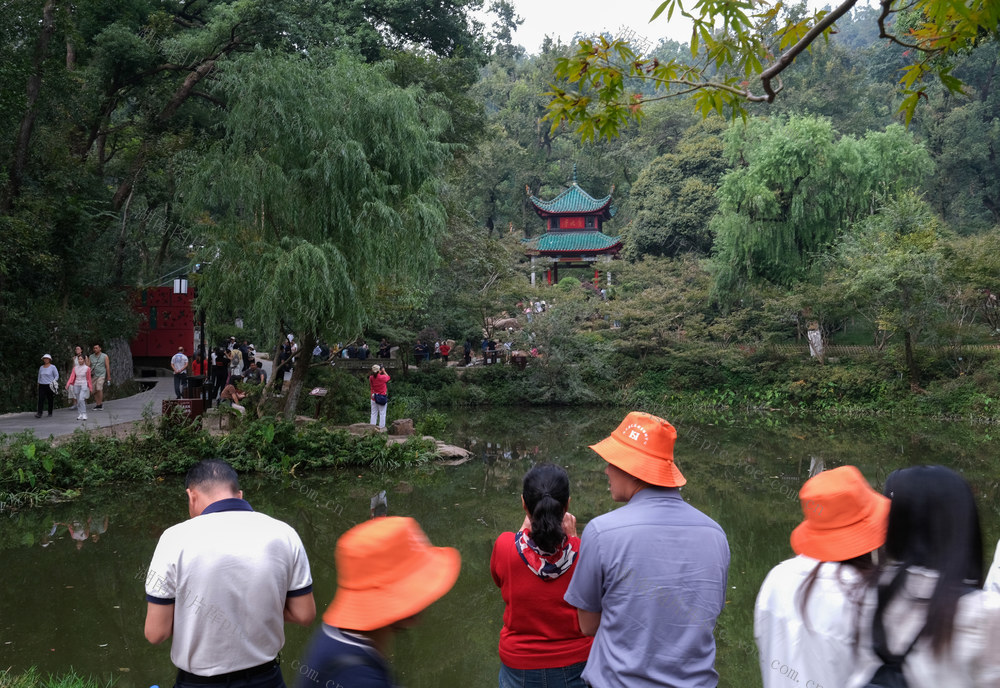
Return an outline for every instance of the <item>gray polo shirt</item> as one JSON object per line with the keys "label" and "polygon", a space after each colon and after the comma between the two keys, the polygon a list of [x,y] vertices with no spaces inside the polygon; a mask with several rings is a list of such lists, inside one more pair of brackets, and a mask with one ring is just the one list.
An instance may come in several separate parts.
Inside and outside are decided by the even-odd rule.
{"label": "gray polo shirt", "polygon": [[714,668],[715,651],[714,626],[724,606],[730,554],[725,534],[718,524],[683,500],[678,489],[651,487],[638,491],[626,505],[591,521],[584,530],[578,564],[564,600],[577,608],[603,614],[583,677],[593,688],[661,686],[668,685],[677,688],[712,688],[718,685],[718,675]]}

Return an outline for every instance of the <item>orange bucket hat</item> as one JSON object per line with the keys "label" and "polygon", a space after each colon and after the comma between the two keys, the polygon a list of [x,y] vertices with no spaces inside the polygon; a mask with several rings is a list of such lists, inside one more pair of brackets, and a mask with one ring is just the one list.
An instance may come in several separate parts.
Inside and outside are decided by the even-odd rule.
{"label": "orange bucket hat", "polygon": [[663,419],[644,412],[630,412],[612,434],[607,438],[590,447],[606,461],[632,476],[652,485],[668,487],[679,487],[686,484],[686,480],[674,463],[673,448],[677,435],[675,428]]}
{"label": "orange bucket hat", "polygon": [[380,517],[355,526],[342,535],[336,545],[335,556],[338,578],[338,589],[333,600],[323,615],[324,622],[335,627],[363,631],[374,630],[415,615],[448,592],[456,582],[460,568],[460,555],[457,549],[446,547],[433,547],[415,520],[407,517]]}
{"label": "orange bucket hat", "polygon": [[890,500],[873,489],[855,466],[841,466],[821,473],[806,481],[799,493],[804,521],[792,531],[790,540],[793,551],[823,561],[843,561],[872,552],[885,544]]}

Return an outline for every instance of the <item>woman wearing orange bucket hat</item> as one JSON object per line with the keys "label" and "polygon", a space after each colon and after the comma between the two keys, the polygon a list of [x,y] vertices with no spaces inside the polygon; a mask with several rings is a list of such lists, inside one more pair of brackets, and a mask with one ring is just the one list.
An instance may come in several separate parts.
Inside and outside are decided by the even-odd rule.
{"label": "woman wearing orange bucket hat", "polygon": [[821,473],[805,482],[799,493],[804,519],[791,535],[791,547],[798,556],[775,566],[764,580],[756,601],[754,627],[764,688],[785,688],[797,679],[800,684],[811,686],[844,686],[851,673],[858,634],[858,620],[867,582],[875,575],[876,561],[873,555],[885,542],[890,501],[874,490],[855,466],[844,466]]}
{"label": "woman wearing orange bucket hat", "polygon": [[382,517],[365,522],[347,531],[337,542],[335,556],[338,579],[338,589],[302,661],[292,663],[291,667],[297,674],[296,685],[300,688],[391,688],[393,684],[385,657],[393,636],[399,631],[415,625],[418,614],[449,591],[456,581],[460,570],[460,555],[455,548],[433,547],[414,519],[403,517]]}

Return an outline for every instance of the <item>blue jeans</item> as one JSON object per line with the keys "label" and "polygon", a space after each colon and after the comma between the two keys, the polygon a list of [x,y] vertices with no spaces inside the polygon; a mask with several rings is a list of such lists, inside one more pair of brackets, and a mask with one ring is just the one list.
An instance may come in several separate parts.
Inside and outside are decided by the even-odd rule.
{"label": "blue jeans", "polygon": [[513,669],[501,663],[499,675],[499,688],[588,688],[581,676],[587,662],[581,662],[564,667],[544,669],[523,670]]}
{"label": "blue jeans", "polygon": [[187,375],[185,371],[184,373],[174,373],[174,388],[177,399],[182,397],[183,390],[187,384]]}

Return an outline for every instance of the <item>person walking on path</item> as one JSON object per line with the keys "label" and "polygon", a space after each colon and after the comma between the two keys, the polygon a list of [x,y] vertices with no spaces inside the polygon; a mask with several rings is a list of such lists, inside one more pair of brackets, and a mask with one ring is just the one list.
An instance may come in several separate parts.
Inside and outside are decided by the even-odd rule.
{"label": "person walking on path", "polygon": [[94,390],[94,386],[92,374],[92,369],[88,364],[88,358],[82,354],[78,357],[76,365],[72,369],[65,389],[71,391],[72,396],[75,401],[78,412],[77,420],[87,420],[86,407],[86,400]]}
{"label": "person walking on path", "polygon": [[55,393],[55,389],[58,389],[59,372],[56,366],[52,364],[52,358],[50,354],[44,354],[42,357],[42,364],[39,368],[37,374],[38,394],[36,418],[41,418],[44,405],[47,401],[48,415],[52,417]]}
{"label": "person walking on path", "polygon": [[213,356],[212,368],[213,384],[213,398],[218,402],[221,398],[221,393],[227,384],[229,369],[229,360],[223,347],[217,347]]}
{"label": "person walking on path", "polygon": [[577,609],[582,633],[596,636],[582,677],[592,688],[673,686],[687,688],[713,688],[718,685],[714,628],[725,603],[730,554],[726,535],[717,523],[682,498],[679,488],[687,482],[673,461],[676,430],[667,421],[646,413],[630,412],[611,436],[590,447],[605,460],[612,500],[626,505],[590,521],[583,532],[579,562],[564,599]]}
{"label": "person walking on path", "polygon": [[238,347],[234,347],[229,353],[229,373],[230,379],[234,376],[242,376],[243,362],[243,356],[241,351]]}
{"label": "person walking on path", "polygon": [[754,634],[757,645],[764,688],[788,688],[792,682],[780,667],[793,667],[803,686],[845,686],[852,672],[858,634],[858,618],[867,585],[876,572],[877,552],[885,542],[890,500],[873,490],[856,466],[842,466],[818,474],[806,481],[799,493],[804,520],[791,534],[791,548],[798,555],[780,563],[768,573],[757,596],[754,615]]}
{"label": "person walking on path", "polygon": [[178,351],[171,359],[171,366],[173,373],[175,395],[177,399],[182,399],[182,391],[186,384],[187,371],[189,363],[189,359],[184,353],[183,347],[179,347]]}
{"label": "person walking on path", "polygon": [[67,369],[70,370],[76,366],[80,355],[85,355],[81,346],[77,345],[74,349],[73,353],[71,357],[68,361]]}
{"label": "person walking on path", "polygon": [[396,634],[417,624],[421,612],[446,594],[457,581],[461,565],[459,550],[448,547],[434,547],[413,518],[386,516],[366,521],[350,529],[336,542],[335,557],[338,589],[301,661],[293,661],[289,666],[299,675],[294,688],[395,688],[387,660]]}
{"label": "person walking on path", "polygon": [[147,608],[144,632],[148,641],[156,645],[172,637],[170,658],[178,670],[174,688],[281,688],[285,686],[276,658],[285,641],[284,623],[311,626],[316,614],[309,562],[300,538],[290,525],[253,510],[243,497],[235,470],[223,460],[200,461],[188,473],[185,481],[190,519],[166,529],[158,541],[145,581]]}
{"label": "person walking on path", "polygon": [[386,426],[386,418],[388,397],[387,394],[387,384],[391,379],[382,366],[378,364],[373,364],[369,378],[371,411],[370,416],[370,424],[384,429]]}
{"label": "person walking on path", "polygon": [[93,347],[93,352],[90,356],[91,377],[93,382],[92,389],[95,401],[95,405],[94,410],[103,410],[103,401],[104,387],[111,384],[110,373],[110,364],[108,355],[103,353],[100,345],[96,343]]}
{"label": "person walking on path", "polygon": [[524,476],[521,500],[526,516],[519,532],[503,532],[495,542],[490,561],[491,574],[505,602],[504,621],[499,644],[500,660],[499,687],[544,686],[551,688],[587,688],[581,676],[591,648],[592,638],[581,633],[576,610],[562,599],[575,570],[581,540],[576,536],[576,519],[568,510],[570,495],[569,476],[563,468],[554,464],[544,463],[535,466]]}

